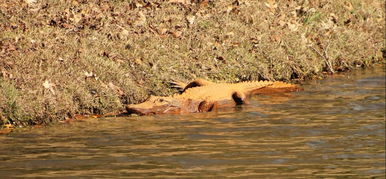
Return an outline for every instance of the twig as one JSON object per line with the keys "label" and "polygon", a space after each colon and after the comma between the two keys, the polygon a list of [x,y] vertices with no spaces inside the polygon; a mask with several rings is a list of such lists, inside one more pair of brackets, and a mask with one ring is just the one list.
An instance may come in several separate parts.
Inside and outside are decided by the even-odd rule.
{"label": "twig", "polygon": [[310,44],[309,48],[310,46],[312,50],[313,50],[320,56],[325,60],[326,64],[329,69],[331,73],[335,73],[335,71],[334,71],[331,63],[327,55],[327,52],[326,52],[329,45],[327,46],[326,50],[323,51],[323,54],[312,46]]}

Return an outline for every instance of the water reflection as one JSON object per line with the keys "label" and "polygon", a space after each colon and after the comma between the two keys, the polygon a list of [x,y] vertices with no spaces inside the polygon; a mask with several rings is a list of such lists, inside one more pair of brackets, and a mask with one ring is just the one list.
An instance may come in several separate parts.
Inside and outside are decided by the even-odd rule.
{"label": "water reflection", "polygon": [[304,91],[296,93],[271,96],[255,96],[251,105],[223,110],[218,112],[183,115],[167,115],[140,117],[92,119],[75,123],[40,129],[35,129],[0,137],[0,176],[15,177],[38,177],[49,176],[54,177],[71,176],[94,177],[134,177],[158,178],[173,177],[177,178],[190,177],[238,177],[255,178],[264,177],[273,178],[277,177],[288,178],[306,177],[319,178],[361,178],[366,177],[385,178],[385,77],[381,67],[370,71],[358,71],[344,76],[318,81],[309,81],[303,85]]}

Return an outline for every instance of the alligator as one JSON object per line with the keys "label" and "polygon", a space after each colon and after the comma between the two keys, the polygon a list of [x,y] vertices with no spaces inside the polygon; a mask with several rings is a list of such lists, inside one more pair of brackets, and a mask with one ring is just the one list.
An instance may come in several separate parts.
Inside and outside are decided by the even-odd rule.
{"label": "alligator", "polygon": [[130,114],[144,115],[161,114],[177,114],[186,113],[207,112],[216,110],[220,108],[233,107],[237,105],[248,104],[249,100],[252,95],[282,92],[291,92],[300,90],[300,88],[296,85],[278,81],[274,82],[270,81],[254,81],[235,83],[216,83],[201,79],[197,79],[189,83],[185,83],[177,81],[173,83],[175,88],[179,89],[180,93],[169,96],[150,96],[145,102],[138,104],[131,104],[126,106],[127,113]]}

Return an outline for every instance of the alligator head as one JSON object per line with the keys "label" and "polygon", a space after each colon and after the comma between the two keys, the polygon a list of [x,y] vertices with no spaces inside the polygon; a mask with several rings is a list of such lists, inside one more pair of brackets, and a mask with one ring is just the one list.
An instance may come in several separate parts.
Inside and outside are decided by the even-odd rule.
{"label": "alligator head", "polygon": [[197,112],[198,112],[198,107],[203,102],[190,99],[181,99],[170,97],[150,96],[145,102],[138,104],[127,105],[126,109],[129,115],[130,114],[146,115],[155,114],[166,114],[164,113],[173,114]]}
{"label": "alligator head", "polygon": [[149,96],[151,97],[144,102],[139,104],[128,105],[126,108],[128,113],[131,114],[133,113],[142,115],[153,114],[158,114],[168,112],[172,113],[171,112],[175,111],[177,113],[179,110],[181,105],[180,105],[179,101],[169,97],[163,97]]}
{"label": "alligator head", "polygon": [[179,114],[183,113],[206,112],[215,110],[218,108],[229,107],[237,105],[242,104],[248,103],[247,96],[241,93],[235,92],[236,93],[229,94],[229,98],[223,98],[219,100],[213,101],[209,101],[198,98],[199,99],[186,98],[170,97],[150,96],[145,102],[138,104],[133,104],[126,107],[128,114],[148,115],[155,114]]}

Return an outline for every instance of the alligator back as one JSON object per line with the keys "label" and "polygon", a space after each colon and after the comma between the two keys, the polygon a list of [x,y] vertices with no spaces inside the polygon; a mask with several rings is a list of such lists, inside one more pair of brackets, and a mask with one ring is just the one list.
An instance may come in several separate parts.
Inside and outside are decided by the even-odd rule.
{"label": "alligator back", "polygon": [[213,101],[227,99],[232,99],[232,94],[236,92],[239,92],[244,94],[247,95],[251,94],[260,89],[270,86],[274,84],[274,82],[266,81],[255,81],[251,82],[231,83],[217,83],[209,85],[197,87],[190,88],[188,89],[183,93],[178,95],[179,94],[172,96],[175,98],[189,99],[204,100]]}

